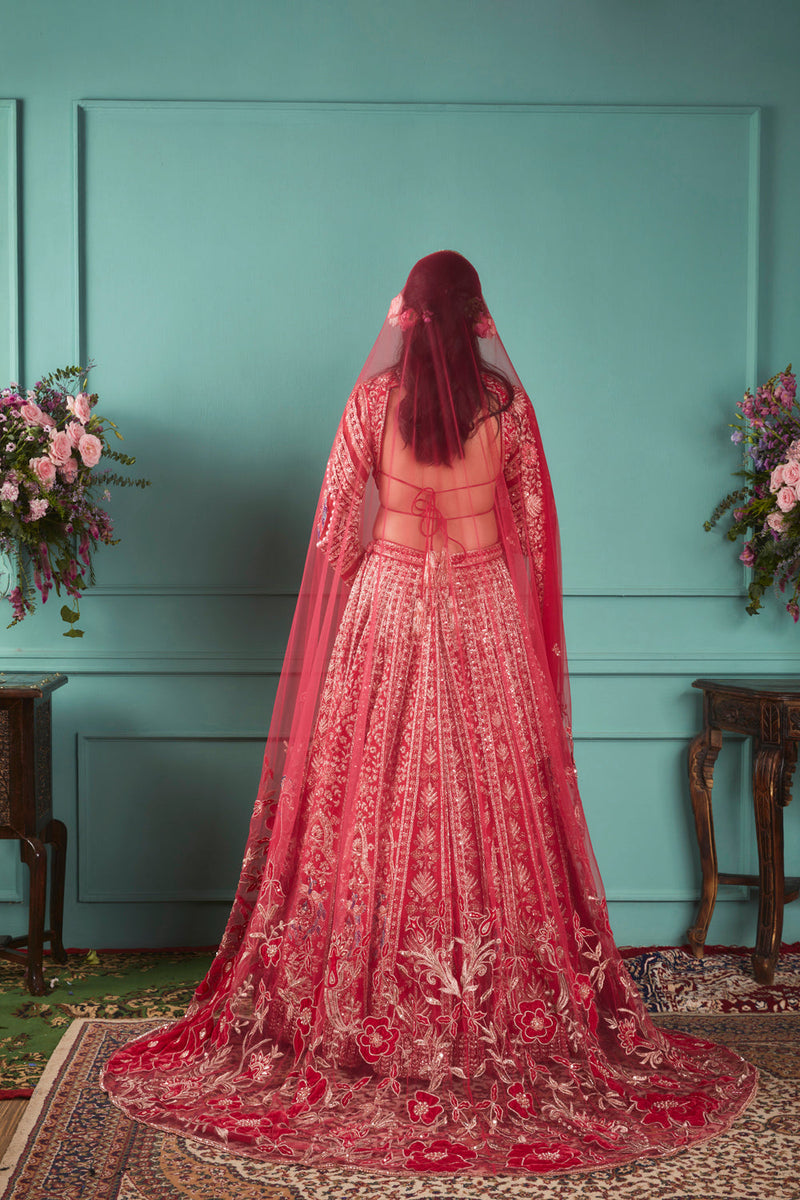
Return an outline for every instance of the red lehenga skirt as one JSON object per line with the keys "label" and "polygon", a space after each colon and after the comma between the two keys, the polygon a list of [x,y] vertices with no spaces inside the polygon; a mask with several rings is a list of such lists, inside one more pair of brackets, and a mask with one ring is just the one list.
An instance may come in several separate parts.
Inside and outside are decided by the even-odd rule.
{"label": "red lehenga skirt", "polygon": [[399,1171],[544,1172],[587,1171],[675,1151],[727,1129],[755,1093],[757,1070],[728,1049],[654,1027],[614,945],[603,899],[586,865],[590,854],[574,779],[560,778],[539,717],[547,684],[527,642],[501,547],[452,555],[446,562],[419,551],[379,541],[370,545],[355,580],[330,660],[304,776],[281,781],[282,797],[299,801],[290,850],[279,872],[266,861],[246,931],[231,954],[224,946],[184,1017],[117,1051],[102,1078],[115,1103],[136,1119],[244,1154],[301,1163]]}

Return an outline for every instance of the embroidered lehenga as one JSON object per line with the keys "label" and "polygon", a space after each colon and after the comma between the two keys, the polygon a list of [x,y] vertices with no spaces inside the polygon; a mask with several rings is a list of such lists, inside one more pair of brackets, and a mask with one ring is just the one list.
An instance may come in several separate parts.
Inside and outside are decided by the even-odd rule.
{"label": "embroidered lehenga", "polygon": [[[462,303],[450,286],[443,302],[436,283],[454,264],[434,255],[422,301],[414,301],[413,271],[345,408],[327,469],[273,718],[238,891],[222,944],[185,1017],[117,1051],[102,1078],[115,1103],[138,1120],[261,1158],[398,1171],[543,1172],[589,1170],[674,1151],[725,1130],[754,1094],[757,1071],[730,1050],[654,1027],[616,949],[580,803],[572,754],[555,508],[535,416],[483,306],[479,282],[464,305],[480,399],[465,436],[440,305]],[[441,404],[452,445],[435,452],[419,395]],[[414,345],[439,378],[438,391],[411,386]]]}

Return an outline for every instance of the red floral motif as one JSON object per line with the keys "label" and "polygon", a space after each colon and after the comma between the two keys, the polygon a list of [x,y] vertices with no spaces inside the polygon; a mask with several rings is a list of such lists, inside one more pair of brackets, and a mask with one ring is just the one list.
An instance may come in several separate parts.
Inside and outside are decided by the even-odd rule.
{"label": "red floral motif", "polygon": [[443,1108],[438,1099],[434,1094],[421,1090],[417,1090],[414,1097],[407,1102],[408,1112],[412,1121],[429,1125],[433,1123],[438,1115],[443,1112]]}
{"label": "red floral motif", "polygon": [[368,1133],[371,1127],[370,1122],[363,1122],[344,1127],[335,1133],[334,1135],[341,1145],[346,1149],[352,1148],[358,1142]]}
{"label": "red floral motif", "polygon": [[272,1109],[259,1118],[257,1126],[258,1133],[257,1144],[270,1144],[277,1147],[280,1152],[289,1156],[294,1153],[286,1147],[279,1144],[284,1135],[289,1133],[289,1113],[283,1109]]}
{"label": "red floral motif", "polygon": [[640,1039],[637,1035],[635,1023],[632,1019],[624,1019],[619,1021],[617,1030],[619,1041],[625,1053],[631,1054],[634,1048]]}
{"label": "red floral motif", "polygon": [[313,1107],[326,1091],[327,1083],[323,1076],[313,1068],[309,1066],[298,1084],[293,1103],[288,1111],[288,1115],[292,1117]]}
{"label": "red floral motif", "polygon": [[282,944],[282,939],[279,937],[275,937],[266,942],[261,945],[259,953],[262,960],[265,966],[270,967],[276,963],[279,957]]}
{"label": "red floral motif", "polygon": [[573,993],[575,997],[587,1012],[589,1027],[592,1032],[596,1032],[598,1024],[598,1014],[595,990],[589,974],[578,974],[574,982]]}
{"label": "red floral motif", "polygon": [[596,1145],[602,1149],[607,1150],[613,1150],[617,1143],[597,1133],[587,1132],[582,1135],[584,1140],[588,1143]]}
{"label": "red floral motif", "polygon": [[543,1044],[547,1044],[553,1039],[557,1025],[555,1018],[547,1011],[544,1001],[539,999],[532,1002],[522,1004],[514,1017],[514,1023],[518,1029],[524,1041],[529,1042],[538,1041]]}
{"label": "red floral motif", "polygon": [[516,1143],[509,1152],[506,1163],[509,1168],[541,1173],[554,1170],[561,1170],[579,1166],[582,1160],[579,1153],[567,1146],[540,1141],[533,1143]]}
{"label": "red floral motif", "polygon": [[452,1142],[446,1139],[438,1139],[426,1145],[421,1141],[412,1142],[404,1151],[407,1169],[419,1171],[456,1171],[466,1166],[475,1160],[477,1156],[474,1150],[460,1142]]}
{"label": "red floral motif", "polygon": [[695,1093],[685,1097],[665,1096],[645,1096],[636,1101],[637,1110],[647,1113],[642,1124],[657,1124],[666,1129],[676,1125],[688,1125],[701,1128],[705,1123],[706,1114],[718,1107],[718,1102],[702,1095]]}
{"label": "red floral motif", "polygon": [[257,1081],[262,1082],[268,1077],[272,1070],[273,1064],[271,1057],[259,1051],[255,1051],[250,1056],[248,1064],[248,1073]]}
{"label": "red floral motif", "polygon": [[585,974],[579,974],[575,977],[573,991],[574,995],[587,1010],[591,1007],[594,999],[594,990],[589,975]]}
{"label": "red floral motif", "polygon": [[296,1027],[302,1034],[306,1035],[309,1033],[313,1016],[313,1002],[311,998],[307,997],[300,1001],[299,1007],[296,1019]]}
{"label": "red floral motif", "polygon": [[395,1027],[391,1026],[385,1017],[378,1018],[368,1017],[362,1021],[362,1032],[358,1034],[356,1041],[361,1055],[367,1062],[374,1063],[394,1050],[399,1036],[399,1030]]}
{"label": "red floral motif", "polygon": [[589,1063],[591,1071],[595,1078],[599,1080],[611,1091],[622,1097],[628,1096],[628,1090],[622,1081],[612,1075],[603,1063],[594,1053],[590,1051],[589,1056]]}
{"label": "red floral motif", "polygon": [[525,1091],[524,1087],[519,1081],[509,1086],[508,1090],[508,1094],[510,1098],[508,1102],[508,1108],[515,1112],[523,1118],[527,1118],[533,1114],[533,1095]]}

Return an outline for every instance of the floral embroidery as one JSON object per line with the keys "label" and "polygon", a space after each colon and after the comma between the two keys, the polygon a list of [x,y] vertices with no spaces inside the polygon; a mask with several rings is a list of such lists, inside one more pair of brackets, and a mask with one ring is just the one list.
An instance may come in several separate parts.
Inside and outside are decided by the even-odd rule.
{"label": "floral embroidery", "polygon": [[288,1111],[290,1118],[306,1111],[317,1103],[324,1095],[327,1089],[327,1082],[323,1076],[310,1065],[299,1083],[295,1094],[294,1101]]}
{"label": "floral embroidery", "polygon": [[436,1096],[426,1091],[418,1090],[412,1099],[407,1102],[408,1112],[412,1121],[428,1125],[433,1123],[438,1115],[444,1111]]}
{"label": "floral embroidery", "polygon": [[439,1139],[427,1144],[417,1140],[413,1142],[404,1150],[407,1168],[414,1171],[455,1171],[469,1165],[477,1156],[475,1151],[462,1142]]}
{"label": "floral embroidery", "polygon": [[399,1034],[399,1029],[390,1026],[386,1018],[366,1018],[362,1024],[362,1032],[357,1036],[356,1041],[362,1056],[367,1062],[375,1063],[380,1059],[390,1054],[394,1050]]}
{"label": "floral embroidery", "polygon": [[264,1081],[268,1077],[272,1070],[272,1061],[271,1057],[261,1052],[256,1051],[250,1056],[249,1065],[250,1072],[254,1078],[260,1082]]}
{"label": "floral embroidery", "polygon": [[526,1091],[522,1083],[516,1082],[508,1086],[508,1094],[511,1098],[508,1102],[508,1108],[517,1113],[520,1117],[527,1118],[533,1115],[534,1109],[534,1098],[532,1094]]}
{"label": "floral embroidery", "polygon": [[543,1000],[537,1000],[532,1002],[522,1004],[514,1017],[514,1023],[519,1030],[524,1041],[529,1042],[537,1041],[543,1044],[547,1044],[553,1039],[557,1026],[555,1018],[546,1008]]}
{"label": "floral embroidery", "polygon": [[555,1170],[562,1170],[578,1166],[581,1160],[579,1154],[569,1147],[542,1141],[531,1143],[518,1143],[511,1148],[507,1158],[507,1166],[511,1169],[539,1172]]}
{"label": "floral embroidery", "polygon": [[694,1094],[686,1097],[670,1096],[646,1096],[636,1100],[636,1106],[639,1111],[645,1113],[644,1124],[658,1124],[666,1128],[675,1125],[686,1125],[701,1127],[706,1123],[706,1114],[719,1106],[711,1097]]}

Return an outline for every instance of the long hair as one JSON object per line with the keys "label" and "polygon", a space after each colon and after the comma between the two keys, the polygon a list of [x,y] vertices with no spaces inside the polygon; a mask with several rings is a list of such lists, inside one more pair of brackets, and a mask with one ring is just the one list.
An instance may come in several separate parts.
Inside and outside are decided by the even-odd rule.
{"label": "long hair", "polygon": [[399,427],[405,443],[411,446],[418,462],[449,465],[455,457],[464,457],[464,443],[480,422],[507,409],[513,401],[513,386],[502,372],[486,363],[481,353],[476,325],[490,323],[478,274],[466,258],[454,251],[440,251],[420,259],[412,269],[402,293],[402,308],[398,318],[403,332],[402,351],[396,369],[402,380],[404,393],[399,410]]}

